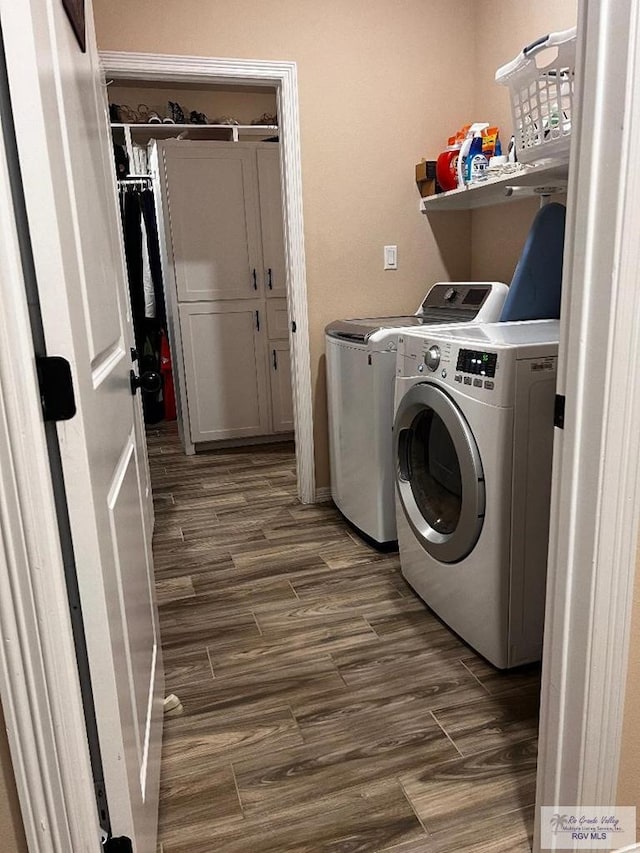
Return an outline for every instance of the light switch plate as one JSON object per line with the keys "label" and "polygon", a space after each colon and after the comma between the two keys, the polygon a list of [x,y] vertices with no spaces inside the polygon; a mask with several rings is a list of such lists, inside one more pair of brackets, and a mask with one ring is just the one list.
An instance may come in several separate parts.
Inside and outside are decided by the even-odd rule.
{"label": "light switch plate", "polygon": [[389,245],[384,247],[384,270],[397,270],[397,245]]}

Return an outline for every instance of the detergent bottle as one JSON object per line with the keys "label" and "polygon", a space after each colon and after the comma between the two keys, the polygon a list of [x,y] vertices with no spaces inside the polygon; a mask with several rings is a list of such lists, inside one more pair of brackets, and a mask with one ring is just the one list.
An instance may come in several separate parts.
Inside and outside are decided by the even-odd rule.
{"label": "detergent bottle", "polygon": [[466,163],[475,135],[481,136],[483,130],[489,127],[489,122],[479,122],[471,125],[462,144],[458,158],[457,165],[458,183],[458,187],[463,188],[468,181],[466,173]]}
{"label": "detergent bottle", "polygon": [[483,140],[481,132],[477,132],[472,141],[466,161],[465,166],[465,179],[468,184],[480,181],[486,178],[486,170],[488,166],[488,160],[486,156],[483,152]]}
{"label": "detergent bottle", "polygon": [[448,145],[445,151],[440,154],[436,162],[436,175],[438,183],[444,192],[456,189],[458,184],[457,169],[457,164],[462,140],[455,136],[448,138]]}

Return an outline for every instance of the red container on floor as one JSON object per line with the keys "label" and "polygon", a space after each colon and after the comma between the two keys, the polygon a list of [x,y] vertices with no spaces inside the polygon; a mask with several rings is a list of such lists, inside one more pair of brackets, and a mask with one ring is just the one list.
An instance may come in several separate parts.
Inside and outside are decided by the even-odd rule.
{"label": "red container on floor", "polygon": [[168,339],[164,329],[160,334],[160,369],[163,379],[163,388],[164,416],[165,420],[177,420],[175,393],[172,372],[172,365],[170,349]]}

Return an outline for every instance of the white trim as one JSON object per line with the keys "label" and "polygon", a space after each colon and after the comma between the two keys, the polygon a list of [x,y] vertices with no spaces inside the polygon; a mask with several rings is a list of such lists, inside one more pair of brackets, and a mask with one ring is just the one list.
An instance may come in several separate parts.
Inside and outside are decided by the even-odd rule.
{"label": "white trim", "polygon": [[[192,442],[189,421],[189,412],[187,402],[182,340],[177,301],[177,286],[175,280],[175,267],[169,255],[172,251],[169,240],[160,238],[159,242],[166,303],[167,330],[169,339],[174,370],[173,377],[176,404],[178,432],[185,453],[190,456],[195,454],[195,447]],[[161,160],[157,145],[154,141],[149,154],[149,166],[152,177],[158,234],[168,234],[170,219],[167,200],[165,195],[166,177],[161,180],[160,169],[164,169],[164,164]]]}
{"label": "white trim", "polygon": [[7,169],[6,151],[0,134],[0,339],[0,631],[0,690],[29,851],[42,853],[99,850],[98,824],[72,632],[34,360],[23,273]]}
{"label": "white trim", "polygon": [[[634,0],[583,0],[578,31],[578,93],[571,164],[558,392],[566,395],[565,429],[556,434],[539,752],[537,805],[616,804],[630,625],[631,593],[635,577],[638,518],[640,514],[640,392],[636,370],[640,353],[640,288],[638,284],[640,212],[636,203],[640,193],[640,163],[636,154],[640,123],[640,31],[638,7]],[[533,850],[539,851],[539,825]]]}
{"label": "white trim", "polygon": [[240,83],[251,85],[273,86],[277,88],[280,135],[281,167],[289,320],[296,323],[297,330],[290,338],[298,491],[301,503],[312,503],[315,499],[315,474],[312,397],[303,218],[300,139],[297,74],[296,62],[235,59],[104,51],[99,54],[106,74],[110,77],[179,82]]}

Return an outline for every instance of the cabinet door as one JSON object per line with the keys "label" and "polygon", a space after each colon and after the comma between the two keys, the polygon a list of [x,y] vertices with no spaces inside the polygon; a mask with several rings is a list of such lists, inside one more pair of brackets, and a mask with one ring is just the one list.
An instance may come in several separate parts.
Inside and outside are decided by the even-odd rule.
{"label": "cabinet door", "polygon": [[270,432],[268,397],[268,375],[266,365],[266,328],[263,301],[218,303],[183,303],[179,308],[191,438],[194,443],[266,434]]}
{"label": "cabinet door", "polygon": [[290,432],[294,430],[293,406],[292,393],[290,351],[288,342],[277,341],[269,343],[269,347],[271,359],[271,389],[273,432]]}
{"label": "cabinet door", "polygon": [[166,187],[170,221],[171,243],[178,297],[178,301],[254,298],[262,276],[254,152],[250,148],[207,142],[176,142],[163,145]]}
{"label": "cabinet door", "polygon": [[266,304],[267,318],[268,336],[270,340],[288,340],[289,334],[289,327],[287,307],[287,302],[286,298],[279,297],[268,300]]}
{"label": "cabinet door", "polygon": [[286,296],[286,278],[283,225],[283,211],[281,191],[279,146],[274,143],[272,147],[257,148],[257,153],[260,216],[262,235],[265,290],[267,296]]}

